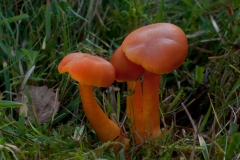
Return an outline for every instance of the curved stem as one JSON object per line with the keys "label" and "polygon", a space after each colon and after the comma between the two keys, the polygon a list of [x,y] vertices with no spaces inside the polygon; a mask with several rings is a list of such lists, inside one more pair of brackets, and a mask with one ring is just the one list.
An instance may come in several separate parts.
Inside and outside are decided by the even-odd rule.
{"label": "curved stem", "polygon": [[126,139],[120,128],[107,117],[97,103],[94,96],[93,87],[91,86],[86,85],[82,84],[79,84],[79,89],[84,111],[87,117],[93,128],[99,137],[103,142],[111,141],[120,142],[124,142],[125,138]]}
{"label": "curved stem", "polygon": [[159,93],[158,93],[160,81],[160,75],[146,71],[145,71],[144,75],[143,86],[143,116],[145,132],[145,136],[153,138],[160,135],[161,132],[160,127],[160,122],[159,103]]}
{"label": "curved stem", "polygon": [[137,145],[141,143],[141,139],[144,139],[144,135],[143,116],[143,103],[142,105],[143,99],[141,81],[139,80],[135,81],[129,81],[127,82],[128,88],[129,90],[130,88],[133,94],[127,96],[127,100],[126,111],[128,118],[130,118],[130,122],[132,131],[133,132],[134,140]]}

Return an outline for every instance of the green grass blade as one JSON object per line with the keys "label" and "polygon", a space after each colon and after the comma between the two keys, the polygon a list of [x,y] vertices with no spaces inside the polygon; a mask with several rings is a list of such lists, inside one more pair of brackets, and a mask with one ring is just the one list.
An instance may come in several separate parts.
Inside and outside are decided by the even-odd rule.
{"label": "green grass blade", "polygon": [[[6,54],[8,58],[12,61],[16,60],[15,59],[13,55],[11,53],[8,47],[7,47],[1,37],[0,40],[0,48],[2,49],[3,53],[0,54]],[[0,25],[0,34],[4,34],[4,32],[1,27]]]}
{"label": "green grass blade", "polygon": [[85,21],[86,22],[87,22],[89,21],[77,13],[70,7],[68,6],[67,8],[77,17]]}
{"label": "green grass blade", "polygon": [[4,80],[5,88],[7,92],[6,95],[6,99],[9,100],[10,100],[10,93],[9,95],[10,89],[10,85],[9,70],[6,68],[8,68],[8,64],[4,59],[3,64],[4,76]]}
{"label": "green grass blade", "polygon": [[12,47],[15,47],[16,43],[16,38],[14,36],[14,30],[13,32],[12,28],[7,20],[1,12],[0,13],[0,18],[4,20],[3,21],[7,29],[7,31],[11,32],[10,33],[9,37],[10,35],[12,39],[10,39],[14,42],[14,46]]}
{"label": "green grass blade", "polygon": [[226,102],[228,102],[237,89],[240,87],[240,77],[234,85],[232,89],[228,95],[226,99]]}
{"label": "green grass blade", "polygon": [[78,97],[74,99],[70,104],[66,106],[66,109],[60,111],[55,118],[53,122],[53,124],[55,124],[62,120],[64,118],[68,115],[69,115],[69,110],[70,112],[74,110],[74,108],[78,107],[80,102],[81,102],[79,97]]}
{"label": "green grass blade", "polygon": [[119,152],[120,160],[126,160],[126,159],[124,155],[124,150],[123,149]]}
{"label": "green grass blade", "polygon": [[204,73],[203,75],[204,69],[204,67],[201,67],[197,65],[196,68],[196,75],[195,79],[196,77],[196,81],[198,84],[202,84],[204,79]]}
{"label": "green grass blade", "polygon": [[209,106],[207,113],[206,113],[202,122],[199,128],[199,133],[202,133],[203,130],[207,124],[208,121],[210,116],[211,111],[211,107]]}
{"label": "green grass blade", "polygon": [[171,103],[167,111],[167,112],[171,112],[172,111],[175,106],[176,108],[176,106],[179,101],[181,96],[182,96],[183,90],[182,88],[178,93],[174,99]]}
{"label": "green grass blade", "polygon": [[201,135],[198,135],[200,145],[203,149],[202,154],[203,152],[203,156],[205,160],[209,160],[209,155],[207,145],[205,141]]}
{"label": "green grass blade", "polygon": [[47,41],[49,39],[51,30],[51,17],[52,7],[49,5],[47,5],[45,16],[45,34]]}
{"label": "green grass blade", "polygon": [[237,133],[235,134],[231,137],[231,141],[229,143],[226,153],[226,158],[229,159],[233,158],[233,155],[234,157],[236,153],[237,155],[240,149],[240,134],[238,133]]}
{"label": "green grass blade", "polygon": [[238,73],[240,74],[240,70],[233,66],[234,65],[228,65]]}
{"label": "green grass blade", "polygon": [[164,13],[164,0],[161,0],[161,2],[157,15],[157,22],[162,22],[163,21]]}
{"label": "green grass blade", "polygon": [[9,23],[14,22],[25,19],[29,18],[29,15],[27,14],[20,14],[22,15],[13,16],[15,17],[8,18],[4,20],[0,20],[0,25],[2,25],[6,22],[5,21]]}
{"label": "green grass blade", "polygon": [[[64,47],[63,45],[64,50],[64,54],[66,54],[68,50],[68,45],[67,32],[66,21],[63,25],[63,43]],[[63,19],[65,19],[65,15],[64,14],[62,15]]]}
{"label": "green grass blade", "polygon": [[14,121],[11,122],[0,126],[0,130],[15,123]]}
{"label": "green grass blade", "polygon": [[24,104],[20,103],[11,101],[4,100],[0,100],[0,107],[1,109],[6,108],[17,108],[22,106]]}
{"label": "green grass blade", "polygon": [[236,123],[232,122],[230,125],[230,135],[233,135],[237,133],[238,129],[238,125]]}
{"label": "green grass blade", "polygon": [[53,140],[49,137],[48,137],[43,134],[42,133],[42,132],[38,130],[32,125],[30,121],[28,121],[28,123],[31,127],[33,131],[39,135],[40,137],[41,138],[48,142],[49,142],[50,145],[59,152],[61,153],[62,152],[56,144],[54,144]]}

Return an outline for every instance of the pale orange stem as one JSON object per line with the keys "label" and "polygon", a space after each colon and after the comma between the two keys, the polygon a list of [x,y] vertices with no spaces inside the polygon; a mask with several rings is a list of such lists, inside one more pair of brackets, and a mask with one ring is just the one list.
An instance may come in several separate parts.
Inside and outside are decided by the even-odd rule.
{"label": "pale orange stem", "polygon": [[126,112],[128,117],[129,119],[130,117],[130,121],[132,132],[133,132],[134,140],[137,145],[141,143],[141,139],[144,139],[144,135],[143,116],[143,103],[142,105],[143,100],[141,81],[139,80],[135,81],[129,81],[127,82],[128,88],[129,90],[130,88],[133,94],[127,96]]}
{"label": "pale orange stem", "polygon": [[145,71],[144,75],[143,86],[143,115],[145,134],[148,138],[149,137],[153,138],[160,135],[161,132],[160,127],[160,122],[159,103],[159,92],[158,94],[160,83],[160,75],[146,71]]}
{"label": "pale orange stem", "polygon": [[124,142],[125,138],[126,139],[120,128],[106,116],[102,110],[97,103],[94,96],[93,87],[91,86],[80,84],[79,85],[79,89],[84,111],[89,121],[96,133],[103,142],[111,141],[120,142]]}

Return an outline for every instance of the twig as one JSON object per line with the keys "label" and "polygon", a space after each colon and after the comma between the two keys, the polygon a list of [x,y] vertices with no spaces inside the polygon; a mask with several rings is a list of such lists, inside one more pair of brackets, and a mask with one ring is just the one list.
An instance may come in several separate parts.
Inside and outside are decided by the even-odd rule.
{"label": "twig", "polygon": [[196,141],[197,137],[197,133],[198,131],[195,123],[192,118],[185,105],[183,104],[185,103],[181,103],[181,104],[183,107],[192,125],[194,130],[194,139],[193,148],[191,153],[190,160],[194,160],[195,148]]}

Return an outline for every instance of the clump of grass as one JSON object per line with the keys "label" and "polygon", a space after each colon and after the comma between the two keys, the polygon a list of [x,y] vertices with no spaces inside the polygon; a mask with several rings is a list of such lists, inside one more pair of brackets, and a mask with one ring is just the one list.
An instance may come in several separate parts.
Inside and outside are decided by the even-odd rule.
{"label": "clump of grass", "polygon": [[[211,2],[207,1],[148,1],[144,0],[136,1],[88,1],[84,0],[70,1],[19,1],[13,0],[0,3],[0,62],[2,66],[0,70],[0,101],[0,151],[1,159],[32,159],[36,158],[61,159],[95,159],[99,158],[112,159],[124,159],[123,152],[115,153],[111,150],[112,142],[106,143],[100,142],[84,115],[78,93],[77,85],[67,74],[60,75],[57,70],[57,66],[61,60],[67,53],[81,51],[96,55],[109,59],[114,50],[119,46],[128,33],[143,25],[160,22],[170,22],[176,24],[186,32],[189,43],[189,54],[185,63],[178,70],[163,76],[159,93],[162,101],[160,107],[163,135],[151,141],[147,140],[137,147],[132,142],[131,159],[168,159],[172,158],[185,159],[238,159],[240,155],[239,113],[240,84],[239,33],[240,15],[239,2],[235,0],[230,2],[218,1]],[[16,94],[21,92],[25,85],[46,86],[50,88],[59,89],[58,99],[61,107],[58,113],[52,121],[41,125],[29,122],[13,109],[20,106],[13,101]],[[124,121],[124,111],[126,88],[124,84],[115,82],[114,86],[119,88],[117,98],[114,102],[114,93],[108,96],[111,100],[102,100],[105,95],[105,89],[94,88],[98,100],[107,114],[117,115],[117,118],[128,132],[128,121]],[[117,113],[111,108],[112,104],[118,106]]]}

